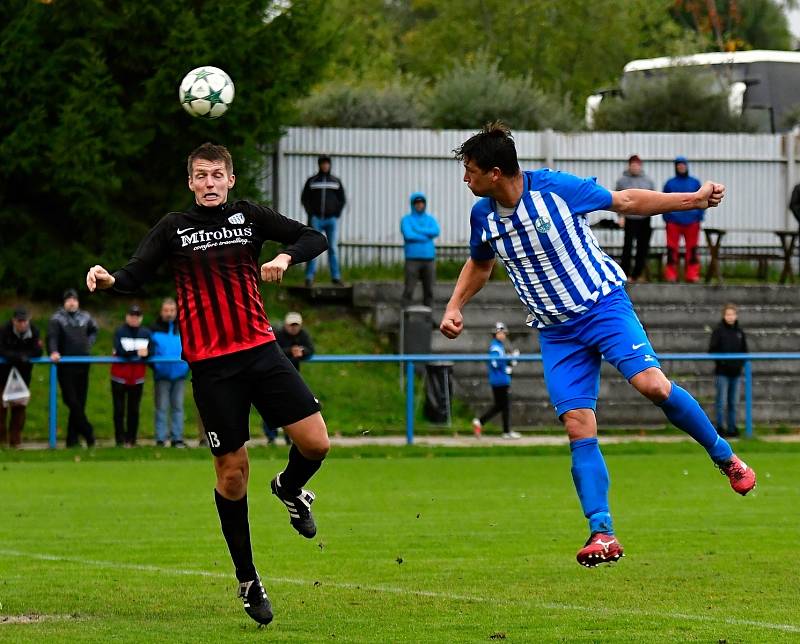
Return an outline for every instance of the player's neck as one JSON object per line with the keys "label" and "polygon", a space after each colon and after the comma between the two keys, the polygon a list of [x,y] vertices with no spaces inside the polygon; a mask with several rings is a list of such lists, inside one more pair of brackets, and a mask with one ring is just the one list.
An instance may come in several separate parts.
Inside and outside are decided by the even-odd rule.
{"label": "player's neck", "polygon": [[515,208],[522,197],[524,186],[524,180],[522,172],[518,172],[515,176],[507,178],[503,177],[496,185],[495,189],[494,200],[500,205],[506,208]]}

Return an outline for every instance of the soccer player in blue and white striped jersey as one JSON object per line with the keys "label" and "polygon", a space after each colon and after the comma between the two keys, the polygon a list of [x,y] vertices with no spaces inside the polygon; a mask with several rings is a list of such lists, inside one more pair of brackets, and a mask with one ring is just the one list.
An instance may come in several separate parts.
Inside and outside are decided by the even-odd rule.
{"label": "soccer player in blue and white striped jersey", "polygon": [[702,445],[716,465],[728,476],[732,488],[743,496],[755,486],[755,472],[733,454],[730,445],[719,435],[695,399],[661,372],[659,361],[624,289],[626,278],[622,270],[600,247],[588,225],[587,213],[598,210],[645,215],[717,206],[724,197],[725,186],[708,181],[695,193],[667,193],[636,189],[611,192],[591,178],[585,179],[552,170],[520,171],[511,131],[501,123],[489,124],[454,151],[465,167],[464,181],[479,199],[471,211],[470,255],[461,272],[439,328],[446,337],[455,338],[463,331],[463,307],[486,284],[497,257],[502,260],[521,301],[529,311],[528,323],[539,329],[545,380],[551,401],[569,436],[572,459],[572,475],[583,510],[589,522],[590,537],[577,556],[578,562],[589,567],[618,560],[624,552],[615,535],[608,503],[609,475],[598,444],[595,411],[602,357],[612,364],[638,391],[662,409],[668,420]]}

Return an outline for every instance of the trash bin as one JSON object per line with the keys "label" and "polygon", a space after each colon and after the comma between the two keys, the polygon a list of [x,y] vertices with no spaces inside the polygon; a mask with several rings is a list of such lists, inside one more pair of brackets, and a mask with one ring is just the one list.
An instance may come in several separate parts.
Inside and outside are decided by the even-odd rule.
{"label": "trash bin", "polygon": [[445,423],[450,424],[451,418],[451,404],[453,392],[453,380],[452,376],[454,363],[447,361],[438,361],[425,364],[425,402],[423,412],[425,418],[434,423]]}
{"label": "trash bin", "polygon": [[[430,354],[432,345],[432,315],[431,308],[423,305],[413,305],[406,308],[402,311],[400,338],[400,353],[405,354]],[[421,376],[424,372],[423,363],[415,363],[415,373]]]}

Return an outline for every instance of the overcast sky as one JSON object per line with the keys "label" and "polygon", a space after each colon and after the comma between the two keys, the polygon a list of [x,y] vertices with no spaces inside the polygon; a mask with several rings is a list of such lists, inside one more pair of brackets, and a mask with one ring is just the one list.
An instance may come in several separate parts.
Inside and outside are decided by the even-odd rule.
{"label": "overcast sky", "polygon": [[800,39],[800,9],[794,10],[788,12],[789,21],[791,30],[795,37],[795,38]]}

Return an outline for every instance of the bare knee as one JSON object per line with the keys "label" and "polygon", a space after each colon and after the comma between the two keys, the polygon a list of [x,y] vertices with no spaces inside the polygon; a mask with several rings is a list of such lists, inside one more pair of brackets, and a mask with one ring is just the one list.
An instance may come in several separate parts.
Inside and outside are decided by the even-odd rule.
{"label": "bare knee", "polygon": [[561,420],[569,437],[570,441],[596,437],[597,433],[596,417],[593,410],[589,409],[576,409],[565,412],[561,417]]}
{"label": "bare knee", "polygon": [[284,427],[294,443],[305,458],[312,460],[323,460],[330,450],[330,441],[327,432],[327,428],[321,414],[317,412],[311,416],[290,425]]}
{"label": "bare knee", "polygon": [[245,452],[242,454],[236,451],[235,453],[223,455],[215,458],[215,466],[217,478],[217,489],[221,495],[228,499],[237,500],[241,498],[246,494],[249,475],[249,463]]}
{"label": "bare knee", "polygon": [[305,458],[312,460],[324,460],[330,449],[330,442],[327,435],[313,437],[311,440],[301,442],[298,442],[298,448]]}
{"label": "bare knee", "polygon": [[663,403],[669,396],[671,392],[672,384],[660,369],[653,367],[637,374],[629,381],[640,393],[653,402],[657,404]]}

